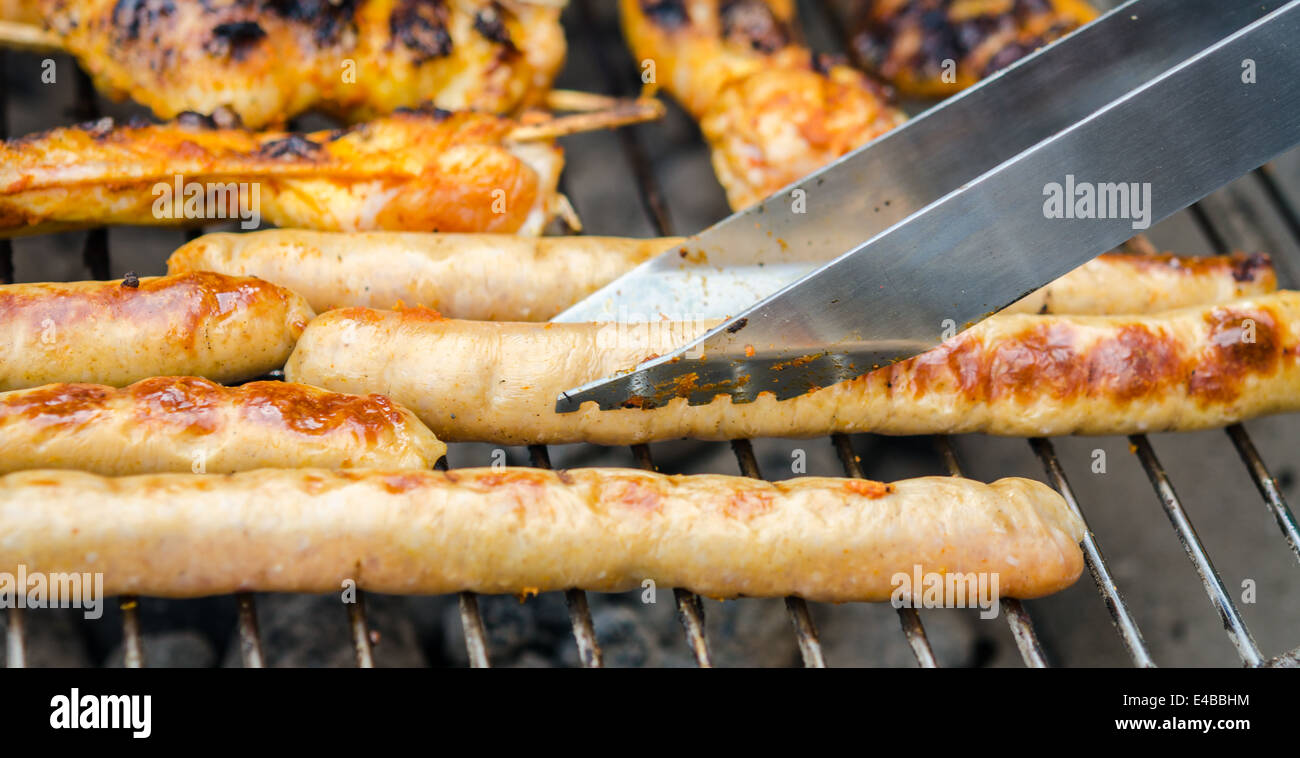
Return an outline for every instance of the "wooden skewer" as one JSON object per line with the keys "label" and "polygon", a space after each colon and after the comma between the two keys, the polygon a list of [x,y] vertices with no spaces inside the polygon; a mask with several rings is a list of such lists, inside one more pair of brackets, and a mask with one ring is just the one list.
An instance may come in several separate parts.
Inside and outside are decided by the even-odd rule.
{"label": "wooden skewer", "polygon": [[512,130],[507,136],[508,141],[520,142],[543,140],[590,131],[617,127],[654,120],[662,117],[666,111],[663,102],[651,99],[616,100],[614,105],[598,111],[583,112],[554,118],[534,123],[524,123]]}
{"label": "wooden skewer", "polygon": [[62,52],[64,48],[60,37],[35,25],[0,20],[0,45],[21,50],[44,53],[55,52]]}

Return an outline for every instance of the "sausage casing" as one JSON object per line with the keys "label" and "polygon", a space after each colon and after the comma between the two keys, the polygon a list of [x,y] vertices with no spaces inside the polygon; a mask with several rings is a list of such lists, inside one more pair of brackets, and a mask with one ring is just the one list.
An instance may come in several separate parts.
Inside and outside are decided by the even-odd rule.
{"label": "sausage casing", "polygon": [[339,391],[384,393],[416,412],[442,440],[516,444],[593,443],[619,445],[682,437],[713,440],[759,437],[808,437],[837,432],[912,434],[980,432],[1003,435],[1123,434],[1212,428],[1263,414],[1300,410],[1300,292],[1282,291],[1273,294],[1145,316],[1083,316],[995,315],[921,355],[858,378],[782,402],[765,393],[752,403],[732,405],[729,395],[695,407],[676,397],[660,408],[599,411],[591,402],[575,413],[557,414],[553,405],[561,392],[631,367],[700,335],[710,323],[594,324],[530,324],[443,320],[428,312],[345,309],[325,313],[308,327],[285,369],[288,378]]}
{"label": "sausage casing", "polygon": [[358,588],[387,593],[526,593],[574,588],[618,592],[641,586],[645,579],[715,597],[796,595],[821,602],[890,600],[895,573],[995,574],[1002,597],[1036,597],[1070,586],[1082,570],[1082,524],[1055,491],[1039,482],[1010,478],[987,484],[957,478],[933,477],[884,484],[862,480],[804,478],[775,483],[719,475],[671,476],[624,469],[537,470],[484,468],[434,472],[362,470],[261,470],[230,475],[167,474],[114,478],[64,471],[23,472],[0,477],[0,571],[102,572],[106,595],[195,596],[244,591],[332,592],[352,579]]}
{"label": "sausage casing", "polygon": [[151,376],[194,375],[225,383],[254,379],[282,366],[314,312],[303,298],[289,290],[258,279],[203,272],[138,279],[138,286],[128,286],[122,280],[0,285],[0,392],[60,382],[82,382],[122,386]]}
{"label": "sausage casing", "polygon": [[[317,312],[352,306],[391,308],[398,303],[435,309],[449,318],[501,321],[544,321],[643,262],[683,241],[679,238],[535,237],[494,234],[439,234],[396,232],[336,233],[295,230],[268,230],[244,234],[207,234],[184,245],[168,259],[168,272],[210,271],[266,279],[303,295]],[[1277,286],[1271,261],[1265,255],[1196,257],[1113,253],[1100,256],[1004,310],[1008,312],[1134,315],[1270,292]]]}
{"label": "sausage casing", "polygon": [[223,473],[270,467],[298,468],[307,467],[338,468],[364,467],[429,469],[445,452],[445,446],[409,411],[379,395],[360,396],[339,394],[295,383],[255,382],[229,388],[196,377],[155,377],[119,389],[97,384],[57,384],[0,394],[0,472],[42,468],[74,469],[112,476],[164,472]]}
{"label": "sausage casing", "polygon": [[284,286],[303,295],[317,312],[352,306],[389,308],[399,303],[431,307],[450,317],[476,320],[545,321],[642,262],[682,241],[678,238],[637,239],[589,236],[561,237],[534,237],[498,234],[442,234],[383,232],[346,234],[290,230],[270,230],[245,234],[208,234],[185,244],[168,259],[169,273],[206,270],[235,275],[253,275]]}

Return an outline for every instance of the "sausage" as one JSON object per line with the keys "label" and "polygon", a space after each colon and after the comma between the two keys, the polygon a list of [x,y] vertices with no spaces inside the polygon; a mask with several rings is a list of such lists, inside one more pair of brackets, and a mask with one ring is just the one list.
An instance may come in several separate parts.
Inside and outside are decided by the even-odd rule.
{"label": "sausage", "polygon": [[[253,275],[302,293],[317,312],[352,306],[390,308],[399,303],[436,309],[447,317],[475,320],[540,321],[549,319],[642,262],[682,242],[682,238],[549,237],[385,232],[345,234],[290,230],[270,230],[245,234],[209,234],[185,244],[167,260],[169,273],[209,270],[231,275]],[[1145,313],[1269,292],[1277,287],[1272,263],[1265,255],[1202,257],[1111,253],[1102,255],[1008,308],[1005,312],[1105,314]]]}
{"label": "sausage", "polygon": [[97,384],[55,384],[0,395],[0,473],[39,468],[75,469],[108,475],[174,472],[222,473],[269,467],[364,467],[428,469],[445,454],[445,447],[411,412],[380,395],[359,396],[334,393],[299,384],[266,381],[228,388],[197,377],[155,377],[119,389]]}
{"label": "sausage", "polygon": [[167,261],[169,273],[208,270],[234,275],[253,275],[279,284],[303,295],[317,312],[348,306],[390,308],[399,302],[430,307],[452,317],[478,320],[545,321],[645,260],[681,242],[680,238],[635,239],[604,237],[530,237],[509,235],[445,234],[382,232],[348,234],[287,230],[270,230],[245,234],[209,234],[192,241],[177,250]]}
{"label": "sausage", "polygon": [[510,141],[518,122],[482,113],[432,110],[401,112],[345,129],[306,133],[256,132],[240,128],[219,128],[210,120],[195,116],[157,125],[115,125],[111,119],[45,132],[0,144],[0,237],[46,233],[62,229],[111,224],[195,226],[215,218],[231,218],[248,225],[263,220],[277,226],[346,231],[380,229],[434,231],[539,233],[565,205],[557,189],[564,153],[552,140]]}
{"label": "sausage", "polygon": [[60,382],[86,382],[122,386],[138,380],[158,375],[194,375],[225,383],[254,379],[282,366],[314,312],[298,294],[259,279],[200,272],[169,276],[110,281],[0,285],[0,392]]}
{"label": "sausage", "polygon": [[[920,478],[889,484],[854,479],[804,478],[775,483],[720,475],[670,476],[635,470],[479,468],[450,471],[267,469],[228,475],[165,474],[112,478],[70,471],[27,471],[0,477],[0,522],[6,525],[0,545],[0,571],[102,573],[105,594],[187,597],[244,591],[339,592],[350,579],[361,589],[384,593],[440,594],[461,591],[527,594],[554,590],[627,591],[648,580],[718,598],[799,596],[819,602],[890,600],[897,573],[984,574],[1002,597],[1037,598],[1071,585],[1081,573],[1083,525],[1054,490],[1038,482],[1010,477],[990,484],[949,477]],[[972,599],[955,591],[947,600]]]}
{"label": "sausage", "polygon": [[1263,414],[1300,410],[1300,292],[1283,292],[1144,316],[1086,316],[994,315],[921,355],[855,379],[780,402],[765,393],[752,403],[733,405],[728,395],[694,407],[678,396],[661,408],[600,411],[591,402],[575,413],[557,414],[553,406],[560,392],[631,367],[703,333],[710,323],[594,324],[521,324],[448,320],[417,309],[398,311],[343,309],[323,314],[308,327],[285,368],[288,378],[343,392],[381,392],[412,409],[442,440],[521,444],[590,443],[620,445],[683,437],[716,440],[756,437],[810,437],[843,431],[902,435],[980,432],[999,435],[1123,434],[1213,428]]}

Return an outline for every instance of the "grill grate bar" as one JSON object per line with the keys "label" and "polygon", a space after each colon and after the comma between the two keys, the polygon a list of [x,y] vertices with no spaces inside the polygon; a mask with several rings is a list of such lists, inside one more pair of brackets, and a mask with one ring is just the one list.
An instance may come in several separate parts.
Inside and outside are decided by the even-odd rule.
{"label": "grill grate bar", "polygon": [[[585,591],[578,589],[570,589],[565,591],[566,604],[582,664],[586,668],[598,668],[603,665],[601,651],[597,642]],[[532,466],[536,468],[552,469],[548,448],[543,445],[529,445],[528,449]]]}
{"label": "grill grate bar", "polygon": [[[674,587],[674,597],[678,617],[684,629],[687,642],[698,666],[702,668],[712,668],[706,637],[703,606],[699,597],[690,591]],[[638,467],[648,471],[657,471],[648,444],[638,444],[630,446]]]}
{"label": "grill grate bar", "polygon": [[1172,484],[1155,454],[1146,435],[1131,435],[1129,439],[1133,450],[1139,458],[1188,556],[1201,579],[1207,594],[1221,616],[1225,630],[1243,662],[1254,667],[1263,663],[1262,655],[1203,546],[1174,489]]}
{"label": "grill grate bar", "polygon": [[[804,665],[810,668],[822,668],[826,666],[817,631],[805,600],[795,596],[790,596],[785,599],[787,608],[797,639]],[[763,479],[750,441],[745,438],[731,441],[732,448],[737,458],[741,471],[745,476],[756,479]]]}
{"label": "grill grate bar", "polygon": [[[459,611],[467,652],[468,661],[472,668],[490,668],[486,633],[478,603],[478,596],[475,592],[461,591],[458,598]],[[434,469],[446,472],[450,467],[445,455],[435,463]]]}
{"label": "grill grate bar", "polygon": [[361,668],[374,668],[373,651],[365,612],[364,593],[361,589],[357,589],[354,603],[345,603],[357,666]]}
{"label": "grill grate bar", "polygon": [[[1008,598],[1000,598],[1000,611],[1007,621],[1023,660],[1028,668],[1047,668],[1047,660],[1033,627],[1031,618],[1018,599]],[[964,477],[954,448],[947,435],[935,435],[934,441],[940,457],[952,477]]]}
{"label": "grill grate bar", "polygon": [[144,658],[139,611],[139,602],[136,596],[123,596],[118,600],[122,616],[124,660],[125,668],[142,668],[144,664]]}
{"label": "grill grate bar", "polygon": [[[914,608],[901,607],[896,609],[898,613],[901,627],[919,665],[923,668],[937,668],[937,662],[918,613]],[[854,478],[866,478],[857,455],[854,451],[849,436],[842,433],[832,434],[832,442],[847,475]]]}
{"label": "grill grate bar", "polygon": [[6,636],[6,668],[24,668],[26,663],[24,610],[15,606],[8,610]]}
{"label": "grill grate bar", "polygon": [[261,668],[265,667],[263,652],[259,634],[254,597],[252,593],[245,592],[236,594],[236,600],[238,612],[238,637],[242,662],[245,668]]}
{"label": "grill grate bar", "polygon": [[460,616],[465,638],[469,663],[472,668],[486,668],[490,666],[487,652],[486,635],[484,626],[478,604],[478,597],[476,593],[468,592],[460,592],[458,597]]}
{"label": "grill grate bar", "polygon": [[1029,440],[1032,450],[1042,462],[1048,476],[1074,513],[1084,522],[1085,532],[1082,544],[1087,564],[1116,629],[1134,664],[1140,667],[1156,667],[1134,618],[1117,586],[1092,532],[1070,486],[1051,442],[1044,438],[1033,438]]}
{"label": "grill grate bar", "polygon": [[1268,470],[1250,438],[1241,423],[1229,425],[1226,431],[1241,457],[1266,504],[1273,515],[1289,546],[1300,561],[1300,528],[1277,483]]}

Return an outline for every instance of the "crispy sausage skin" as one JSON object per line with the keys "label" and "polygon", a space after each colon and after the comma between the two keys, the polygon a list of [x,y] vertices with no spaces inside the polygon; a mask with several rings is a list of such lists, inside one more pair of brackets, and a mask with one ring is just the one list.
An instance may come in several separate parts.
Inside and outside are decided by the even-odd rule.
{"label": "crispy sausage skin", "polygon": [[197,377],[158,377],[139,381],[123,389],[94,384],[54,384],[0,395],[0,473],[41,468],[74,469],[112,476],[169,472],[226,473],[268,467],[377,468],[431,468],[445,452],[445,447],[411,412],[380,395],[361,396],[338,394],[299,384],[279,382],[255,382],[228,388]]}
{"label": "crispy sausage skin", "polygon": [[833,64],[793,42],[794,7],[790,0],[620,0],[624,34],[638,62],[655,64],[655,84],[672,94],[699,123],[703,136],[712,149],[713,165],[733,210],[749,206],[902,123],[903,113],[890,105],[885,90],[851,67]]}
{"label": "crispy sausage skin", "polygon": [[205,270],[263,278],[301,293],[317,312],[352,306],[389,308],[399,303],[431,307],[450,317],[476,320],[545,321],[640,263],[682,241],[677,238],[637,239],[587,236],[561,237],[383,232],[350,234],[284,230],[270,230],[245,234],[209,234],[185,244],[168,259],[169,273]]}
{"label": "crispy sausage skin", "polygon": [[103,572],[105,593],[186,597],[245,591],[332,592],[351,579],[362,589],[387,593],[520,593],[579,588],[594,591],[627,591],[647,580],[720,598],[800,596],[817,602],[890,600],[896,573],[991,574],[1004,597],[1034,598],[1068,587],[1081,573],[1083,525],[1054,490],[1038,482],[1010,477],[988,485],[952,477],[919,478],[890,484],[852,479],[804,478],[775,483],[719,475],[671,476],[620,469],[543,470],[484,468],[443,471],[267,469],[230,475],[165,474],[115,478],[65,471],[24,472],[0,477],[0,572]]}
{"label": "crispy sausage skin", "polygon": [[227,383],[252,379],[281,367],[314,313],[304,299],[294,292],[258,279],[203,272],[132,280],[0,285],[0,392],[62,382],[85,382],[122,386],[152,376],[193,375]]}
{"label": "crispy sausage skin", "polygon": [[[545,237],[404,233],[328,233],[293,230],[269,230],[246,234],[209,234],[185,244],[167,260],[170,274],[206,270],[232,275],[261,277],[302,294],[317,312],[351,306],[390,308],[399,303],[435,309],[449,318],[501,321],[542,321],[550,318],[637,265],[681,242],[682,238]],[[1272,263],[1265,255],[1202,257],[1113,253],[1102,255],[1012,306],[1006,312],[1093,314],[1097,315],[1146,313],[1270,292],[1277,287]]]}
{"label": "crispy sausage skin", "polygon": [[518,122],[488,114],[430,109],[398,113],[346,129],[307,133],[257,132],[235,127],[219,128],[214,121],[190,115],[161,125],[115,125],[111,119],[37,134],[0,144],[0,237],[41,233],[102,224],[193,225],[216,218],[266,221],[278,226],[339,231],[388,229],[422,231],[539,233],[562,205],[556,186],[563,163],[563,151],[551,140],[512,142],[506,138]]}
{"label": "crispy sausage skin", "polygon": [[121,2],[117,0],[29,0],[23,16],[42,18],[106,94],[143,103],[164,119],[188,110],[205,113],[228,106],[254,129],[278,123],[313,107],[354,122],[430,101],[441,107],[505,113],[540,102],[566,57],[559,6],[504,0],[242,0],[238,2]]}
{"label": "crispy sausage skin", "polygon": [[908,434],[980,432],[1003,435],[1121,434],[1210,428],[1269,413],[1300,410],[1300,292],[1284,292],[1143,316],[1085,316],[995,315],[921,355],[853,380],[780,402],[766,393],[753,403],[733,405],[727,395],[697,407],[678,397],[662,408],[599,411],[592,402],[576,413],[558,414],[552,409],[559,392],[628,368],[702,333],[708,323],[596,324],[507,324],[440,319],[427,312],[342,309],[320,316],[306,330],[285,370],[288,378],[338,391],[384,393],[415,411],[442,440],[517,444],[586,442],[619,445],[682,437],[715,440],[756,437],[811,437],[839,431]]}

